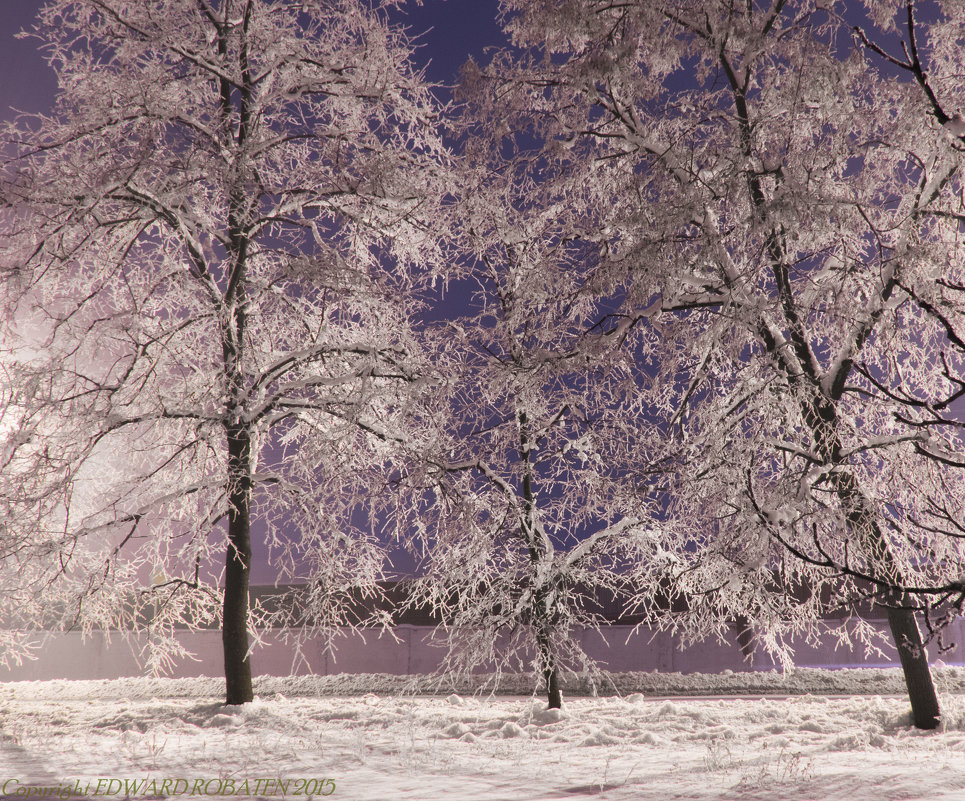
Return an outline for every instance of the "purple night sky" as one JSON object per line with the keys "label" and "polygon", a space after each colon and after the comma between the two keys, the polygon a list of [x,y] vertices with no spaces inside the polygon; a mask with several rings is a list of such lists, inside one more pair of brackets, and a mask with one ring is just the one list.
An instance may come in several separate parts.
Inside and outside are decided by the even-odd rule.
{"label": "purple night sky", "polygon": [[37,40],[19,40],[14,37],[20,31],[32,25],[38,8],[42,5],[41,0],[8,0],[0,17],[0,108],[4,117],[9,117],[11,108],[29,112],[42,112],[49,108],[56,86],[53,73],[47,66],[37,48]]}

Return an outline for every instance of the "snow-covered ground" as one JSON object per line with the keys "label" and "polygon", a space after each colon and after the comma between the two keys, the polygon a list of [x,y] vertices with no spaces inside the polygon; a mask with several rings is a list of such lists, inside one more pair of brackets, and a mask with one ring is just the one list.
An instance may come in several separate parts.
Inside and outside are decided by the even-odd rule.
{"label": "snow-covered ground", "polygon": [[[0,788],[3,797],[38,797],[81,792],[81,797],[273,798],[315,795],[355,801],[371,800],[522,801],[590,798],[607,800],[762,799],[825,801],[840,799],[965,799],[965,672],[963,668],[938,669],[944,712],[943,729],[928,734],[912,729],[897,670],[798,670],[791,674],[727,673],[721,675],[623,674],[597,696],[576,694],[581,685],[572,687],[561,712],[547,710],[539,698],[506,694],[525,685],[518,680],[502,683],[496,695],[473,693],[471,685],[434,689],[383,676],[261,678],[256,682],[257,701],[239,709],[221,705],[222,681],[207,678],[16,682],[0,686]],[[741,698],[719,698],[712,695],[742,691]]]}

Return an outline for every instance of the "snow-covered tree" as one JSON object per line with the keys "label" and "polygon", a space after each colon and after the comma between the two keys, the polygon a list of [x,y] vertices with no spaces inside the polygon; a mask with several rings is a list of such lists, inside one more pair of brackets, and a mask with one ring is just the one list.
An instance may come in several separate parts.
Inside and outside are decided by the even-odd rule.
{"label": "snow-covered tree", "polygon": [[534,673],[542,679],[550,708],[561,707],[560,673],[598,670],[580,644],[586,629],[598,629],[608,604],[648,608],[663,587],[659,578],[671,565],[656,488],[666,468],[665,439],[653,421],[661,414],[660,381],[640,370],[637,359],[659,364],[659,340],[637,337],[628,345],[629,321],[615,321],[601,304],[593,266],[601,260],[597,217],[570,188],[565,170],[550,169],[521,132],[496,133],[468,113],[452,213],[462,259],[448,276],[468,298],[429,332],[437,340],[436,384],[419,439],[423,469],[411,468],[405,492],[415,483],[422,503],[417,514],[421,561],[412,601],[432,609],[441,621],[440,634],[448,646],[447,670],[466,671],[483,666]]}
{"label": "snow-covered tree", "polygon": [[[962,430],[950,407],[962,393],[965,364],[961,341],[962,288],[959,108],[962,11],[958,3],[938,3],[939,20],[922,33],[913,24],[914,3],[869,2],[858,36],[841,3],[806,0],[630,0],[503,0],[508,29],[521,53],[499,57],[486,73],[504,81],[503,103],[528,120],[536,110],[547,159],[573,147],[588,148],[584,169],[572,176],[580,194],[595,186],[606,220],[613,274],[624,273],[624,312],[659,301],[661,319],[682,321],[693,350],[676,429],[691,449],[677,511],[705,527],[688,580],[702,577],[694,588],[772,629],[797,610],[814,614],[823,603],[870,598],[886,610],[907,681],[916,726],[935,727],[940,714],[915,613],[936,599],[962,600]],[[750,603],[777,575],[787,604]],[[658,292],[652,294],[654,270],[662,271]],[[512,110],[500,122],[513,127]]]}
{"label": "snow-covered tree", "polygon": [[[425,262],[434,244],[424,229],[439,190],[433,100],[410,62],[411,44],[385,21],[391,2],[268,0],[53,0],[42,9],[36,33],[60,84],[55,108],[47,115],[16,120],[3,131],[2,297],[7,312],[2,361],[12,387],[3,422],[2,538],[4,620],[52,619],[65,625],[150,627],[162,654],[173,654],[172,626],[221,616],[228,704],[251,700],[249,580],[252,520],[261,522],[279,579],[312,578],[311,591],[298,608],[308,621],[338,623],[341,591],[375,586],[384,562],[382,544],[364,528],[378,518],[373,494],[362,492],[358,470],[386,466],[393,416],[416,381],[409,295],[414,265]],[[221,553],[223,573],[211,561]]]}

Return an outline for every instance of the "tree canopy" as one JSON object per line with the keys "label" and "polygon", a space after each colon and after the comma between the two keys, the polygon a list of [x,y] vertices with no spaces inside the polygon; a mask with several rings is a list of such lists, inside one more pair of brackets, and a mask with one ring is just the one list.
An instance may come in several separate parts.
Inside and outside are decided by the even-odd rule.
{"label": "tree canopy", "polygon": [[[484,64],[466,64],[455,103],[441,110],[411,62],[411,42],[385,19],[392,2],[303,2],[56,0],[42,14],[47,52],[62,85],[52,114],[7,125],[3,188],[5,337],[3,492],[4,558],[21,572],[9,597],[28,602],[55,585],[80,620],[113,620],[130,608],[124,589],[151,575],[145,600],[170,592],[172,620],[211,615],[215,599],[201,579],[215,550],[225,550],[226,643],[242,662],[252,513],[264,520],[293,575],[306,564],[314,615],[338,623],[338,590],[377,586],[387,545],[374,529],[387,519],[425,560],[420,588],[453,633],[476,631],[475,644],[507,631],[552,686],[555,667],[580,656],[567,632],[594,620],[570,589],[594,584],[647,608],[660,589],[686,600],[662,618],[697,637],[717,632],[729,617],[746,621],[770,650],[789,658],[788,638],[820,633],[827,611],[872,602],[888,616],[920,727],[940,720],[918,622],[938,623],[965,604],[965,444],[956,404],[965,394],[961,44],[965,10],[953,2],[793,0],[502,0],[503,23],[513,43]],[[432,286],[474,286],[462,307],[441,309]],[[850,620],[835,633],[868,639],[869,629]],[[286,545],[272,534],[282,524],[300,532]],[[496,653],[471,646],[470,661]]]}
{"label": "tree canopy", "polygon": [[[160,657],[175,644],[170,626],[220,614],[225,635],[229,703],[251,700],[247,630],[252,518],[265,524],[281,577],[310,565],[330,589],[372,584],[382,572],[383,549],[371,535],[349,536],[373,498],[359,494],[358,469],[386,464],[384,431],[416,378],[410,288],[436,248],[425,223],[440,194],[438,165],[445,161],[433,122],[436,103],[410,62],[411,44],[384,19],[389,4],[171,0],[134,4],[112,0],[59,0],[43,7],[38,35],[60,82],[56,106],[48,116],[17,119],[5,128],[3,298],[9,309],[3,359],[16,379],[5,453],[4,554],[15,567],[5,599],[25,615],[62,599],[64,621],[79,625],[137,624],[147,604]],[[223,612],[213,611],[219,579],[210,559],[226,553]],[[338,622],[337,604],[323,618]]]}

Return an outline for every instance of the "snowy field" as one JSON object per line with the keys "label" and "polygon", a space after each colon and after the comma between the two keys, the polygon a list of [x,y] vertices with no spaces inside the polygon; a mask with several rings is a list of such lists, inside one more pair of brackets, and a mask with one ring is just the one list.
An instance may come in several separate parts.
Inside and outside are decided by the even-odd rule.
{"label": "snowy field", "polygon": [[[730,799],[780,799],[786,801],[850,799],[965,799],[965,676],[965,669],[947,667],[938,671],[946,722],[939,732],[923,733],[910,728],[907,702],[900,694],[901,678],[896,670],[797,671],[790,675],[737,673],[718,676],[622,674],[607,692],[566,698],[562,713],[546,710],[543,701],[522,695],[472,693],[472,689],[428,695],[387,677],[264,677],[256,682],[257,701],[242,708],[225,708],[220,701],[222,682],[217,679],[135,679],[9,683],[0,687],[0,775],[3,797],[143,798],[282,797],[327,796],[348,801],[428,800],[479,801]],[[712,696],[743,690],[741,698]]]}

